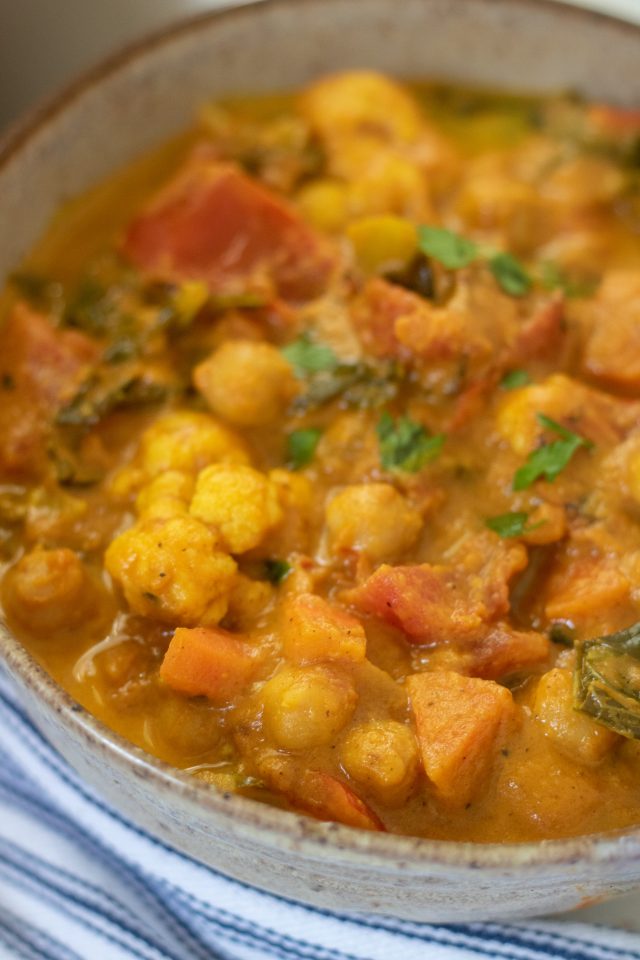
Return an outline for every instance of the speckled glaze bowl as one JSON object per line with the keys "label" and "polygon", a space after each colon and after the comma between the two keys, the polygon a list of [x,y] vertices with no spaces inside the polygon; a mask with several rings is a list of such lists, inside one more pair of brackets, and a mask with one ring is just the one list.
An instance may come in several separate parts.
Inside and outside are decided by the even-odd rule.
{"label": "speckled glaze bowl", "polygon": [[[304,0],[267,0],[203,17],[154,38],[101,67],[19,126],[0,148],[0,277],[5,275],[37,239],[62,201],[78,193],[185,126],[198,103],[229,91],[281,88],[301,84],[323,71],[356,66],[371,66],[398,74],[419,75],[531,89],[574,88],[590,96],[625,104],[640,103],[640,28],[544,0]],[[454,843],[368,833],[274,809],[241,797],[220,793],[138,750],[105,728],[60,689],[0,623],[1,652],[32,719],[63,756],[121,812],[168,843],[227,874],[279,894],[327,908],[384,913],[416,920],[459,921],[557,912],[640,887],[640,829],[562,841],[513,845]]]}

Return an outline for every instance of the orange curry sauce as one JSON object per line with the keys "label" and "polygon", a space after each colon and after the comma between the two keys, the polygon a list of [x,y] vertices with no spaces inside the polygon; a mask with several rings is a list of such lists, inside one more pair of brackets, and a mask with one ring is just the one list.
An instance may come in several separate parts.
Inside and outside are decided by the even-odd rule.
{"label": "orange curry sauce", "polygon": [[578,710],[576,665],[583,643],[640,621],[640,115],[560,96],[538,98],[426,85],[402,85],[374,73],[356,72],[321,79],[296,96],[238,99],[204,108],[195,129],[66,208],[3,294],[0,364],[0,546],[3,616],[37,659],[87,708],[127,738],[215,787],[358,827],[453,840],[518,841],[608,830],[639,822],[640,748],[631,727],[640,665],[628,654],[609,682],[624,686],[624,722]]}

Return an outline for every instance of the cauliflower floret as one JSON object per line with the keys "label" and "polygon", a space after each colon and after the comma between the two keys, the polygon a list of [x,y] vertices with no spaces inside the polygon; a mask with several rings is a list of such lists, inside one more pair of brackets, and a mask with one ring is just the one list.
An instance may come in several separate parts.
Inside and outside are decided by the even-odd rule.
{"label": "cauliflower floret", "polygon": [[227,611],[229,596],[236,579],[236,563],[230,556],[220,551],[214,534],[196,519],[187,515],[143,520],[116,538],[109,547],[105,556],[105,567],[114,580],[120,584],[130,608],[135,612],[151,619],[182,626],[217,624]]}
{"label": "cauliflower floret", "polygon": [[183,515],[188,512],[188,507],[194,488],[194,480],[192,476],[183,472],[170,470],[157,477],[140,491],[136,501],[136,509],[141,516],[165,517]]}
{"label": "cauliflower floret", "polygon": [[278,489],[269,478],[253,468],[240,464],[214,464],[201,471],[197,479],[195,492],[190,507],[190,513],[216,531],[229,551],[235,554],[243,553],[257,546],[269,531],[281,521],[283,513],[278,501]]}
{"label": "cauliflower floret", "polygon": [[333,496],[326,509],[326,518],[331,550],[337,553],[350,550],[361,551],[374,561],[393,559],[414,543],[422,527],[422,519],[419,513],[410,506],[402,495],[392,485],[381,483],[349,485]]}
{"label": "cauliflower floret", "polygon": [[321,136],[328,139],[361,133],[376,131],[381,139],[403,142],[415,141],[424,123],[419,108],[409,93],[393,81],[374,71],[361,70],[333,74],[316,82],[305,91],[300,102],[302,113]]}
{"label": "cauliflower floret", "polygon": [[147,477],[152,478],[166,471],[172,470],[189,473],[195,473],[213,462],[249,463],[249,457],[239,437],[217,422],[208,414],[190,411],[179,411],[162,416],[143,434],[140,447],[140,463]]}
{"label": "cauliflower floret", "polygon": [[298,391],[297,383],[291,367],[279,351],[269,343],[246,340],[228,340],[195,369],[193,377],[195,385],[213,412],[230,423],[241,426],[257,426],[266,424],[277,419]]}

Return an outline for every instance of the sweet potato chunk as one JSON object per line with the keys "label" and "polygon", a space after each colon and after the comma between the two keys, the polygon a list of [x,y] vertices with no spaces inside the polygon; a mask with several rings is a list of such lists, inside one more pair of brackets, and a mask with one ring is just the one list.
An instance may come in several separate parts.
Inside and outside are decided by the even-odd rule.
{"label": "sweet potato chunk", "polygon": [[586,551],[576,552],[560,564],[549,580],[545,609],[545,615],[551,620],[570,620],[575,623],[579,623],[603,616],[615,611],[628,597],[631,584],[627,578],[617,567],[616,561]]}
{"label": "sweet potato chunk", "polygon": [[515,717],[515,707],[510,691],[491,681],[465,677],[453,672],[441,672],[415,674],[406,679],[425,771],[440,797],[457,807],[462,807],[471,802],[482,788],[490,772],[496,751],[510,722]]}
{"label": "sweet potato chunk", "polygon": [[255,659],[240,637],[218,628],[196,628],[177,628],[160,667],[160,676],[168,686],[181,693],[191,696],[206,696],[217,702],[223,703],[234,697],[249,681],[255,666]]}
{"label": "sweet potato chunk", "polygon": [[478,635],[479,628],[509,610],[509,582],[513,574],[523,569],[527,561],[526,549],[519,544],[507,544],[488,531],[463,542],[452,566],[438,566],[427,564],[392,567],[383,563],[366,582],[348,593],[346,598],[362,611],[371,614],[404,631],[410,642],[429,643],[466,641]]}
{"label": "sweet potato chunk", "polygon": [[258,763],[259,774],[271,788],[284,795],[292,805],[321,820],[335,821],[349,826],[377,831],[384,831],[385,827],[380,819],[355,792],[342,781],[330,774],[319,770],[302,768],[294,761],[281,755],[270,755]]}
{"label": "sweet potato chunk", "polygon": [[351,314],[353,324],[365,350],[374,357],[406,359],[413,356],[434,360],[449,358],[462,348],[464,333],[459,318],[452,312],[435,308],[415,294],[380,278],[373,278],[366,285],[362,293],[353,303]]}
{"label": "sweet potato chunk", "polygon": [[231,165],[221,163],[200,150],[130,225],[123,243],[123,252],[140,270],[168,281],[202,280],[218,293],[265,289],[265,283],[274,282],[278,293],[286,299],[303,300],[318,295],[322,290],[334,264],[334,257],[327,243],[313,232],[284,201]]}
{"label": "sweet potato chunk", "polygon": [[363,627],[357,619],[314,594],[304,593],[289,598],[285,603],[280,633],[284,653],[287,658],[298,662],[316,659],[343,659],[360,662],[365,658],[366,639]]}
{"label": "sweet potato chunk", "polygon": [[497,624],[481,640],[474,642],[469,651],[463,654],[462,663],[467,674],[480,678],[495,680],[523,670],[529,670],[547,662],[552,644],[546,635],[532,631],[520,631],[512,629],[508,624]]}

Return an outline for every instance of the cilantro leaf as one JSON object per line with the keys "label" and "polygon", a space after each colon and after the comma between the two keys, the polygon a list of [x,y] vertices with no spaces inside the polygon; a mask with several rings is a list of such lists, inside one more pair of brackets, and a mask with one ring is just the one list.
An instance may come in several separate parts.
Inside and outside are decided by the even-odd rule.
{"label": "cilantro leaf", "polygon": [[416,472],[437,456],[440,452],[445,440],[444,434],[430,436],[422,424],[416,422],[407,417],[400,417],[395,421],[386,410],[381,416],[376,429],[380,450],[380,461],[383,468],[390,470],[396,469],[408,472]]}
{"label": "cilantro leaf", "polygon": [[487,527],[495,532],[503,538],[516,537],[522,534],[525,530],[527,523],[528,515],[525,511],[519,512],[511,512],[486,518],[485,523]]}
{"label": "cilantro leaf", "polygon": [[266,579],[273,584],[279,584],[288,576],[293,567],[285,560],[271,558],[267,558],[264,562],[264,568]]}
{"label": "cilantro leaf", "polygon": [[477,244],[472,241],[444,228],[423,225],[418,228],[418,244],[421,252],[437,260],[449,269],[457,269],[467,266],[477,258],[480,252]]}
{"label": "cilantro leaf", "polygon": [[319,440],[321,435],[321,430],[317,428],[308,428],[295,431],[289,434],[287,438],[289,461],[293,469],[299,469],[309,463],[313,457]]}
{"label": "cilantro leaf", "polygon": [[522,510],[517,512],[508,512],[504,514],[486,518],[485,523],[487,527],[495,532],[503,538],[517,537],[537,529],[546,521],[540,521],[532,525],[528,525],[528,514]]}
{"label": "cilantro leaf", "polygon": [[582,447],[589,448],[593,446],[592,442],[575,433],[543,414],[537,413],[537,419],[541,425],[559,435],[561,439],[545,444],[532,452],[523,466],[516,471],[513,481],[513,489],[517,491],[525,489],[542,476],[551,483],[568,464],[577,450]]}
{"label": "cilantro leaf", "polygon": [[329,347],[312,341],[309,335],[305,333],[296,340],[284,347],[281,351],[283,355],[293,367],[297,377],[304,377],[309,373],[332,370],[338,366],[339,362],[333,350]]}
{"label": "cilantro leaf", "polygon": [[531,288],[533,281],[520,262],[512,254],[501,252],[491,256],[488,262],[491,272],[502,289],[511,296],[520,297],[527,293]]}
{"label": "cilantro leaf", "polygon": [[505,374],[500,382],[500,387],[504,390],[510,390],[519,388],[527,385],[532,381],[527,371],[520,369],[515,369],[506,373]]}

